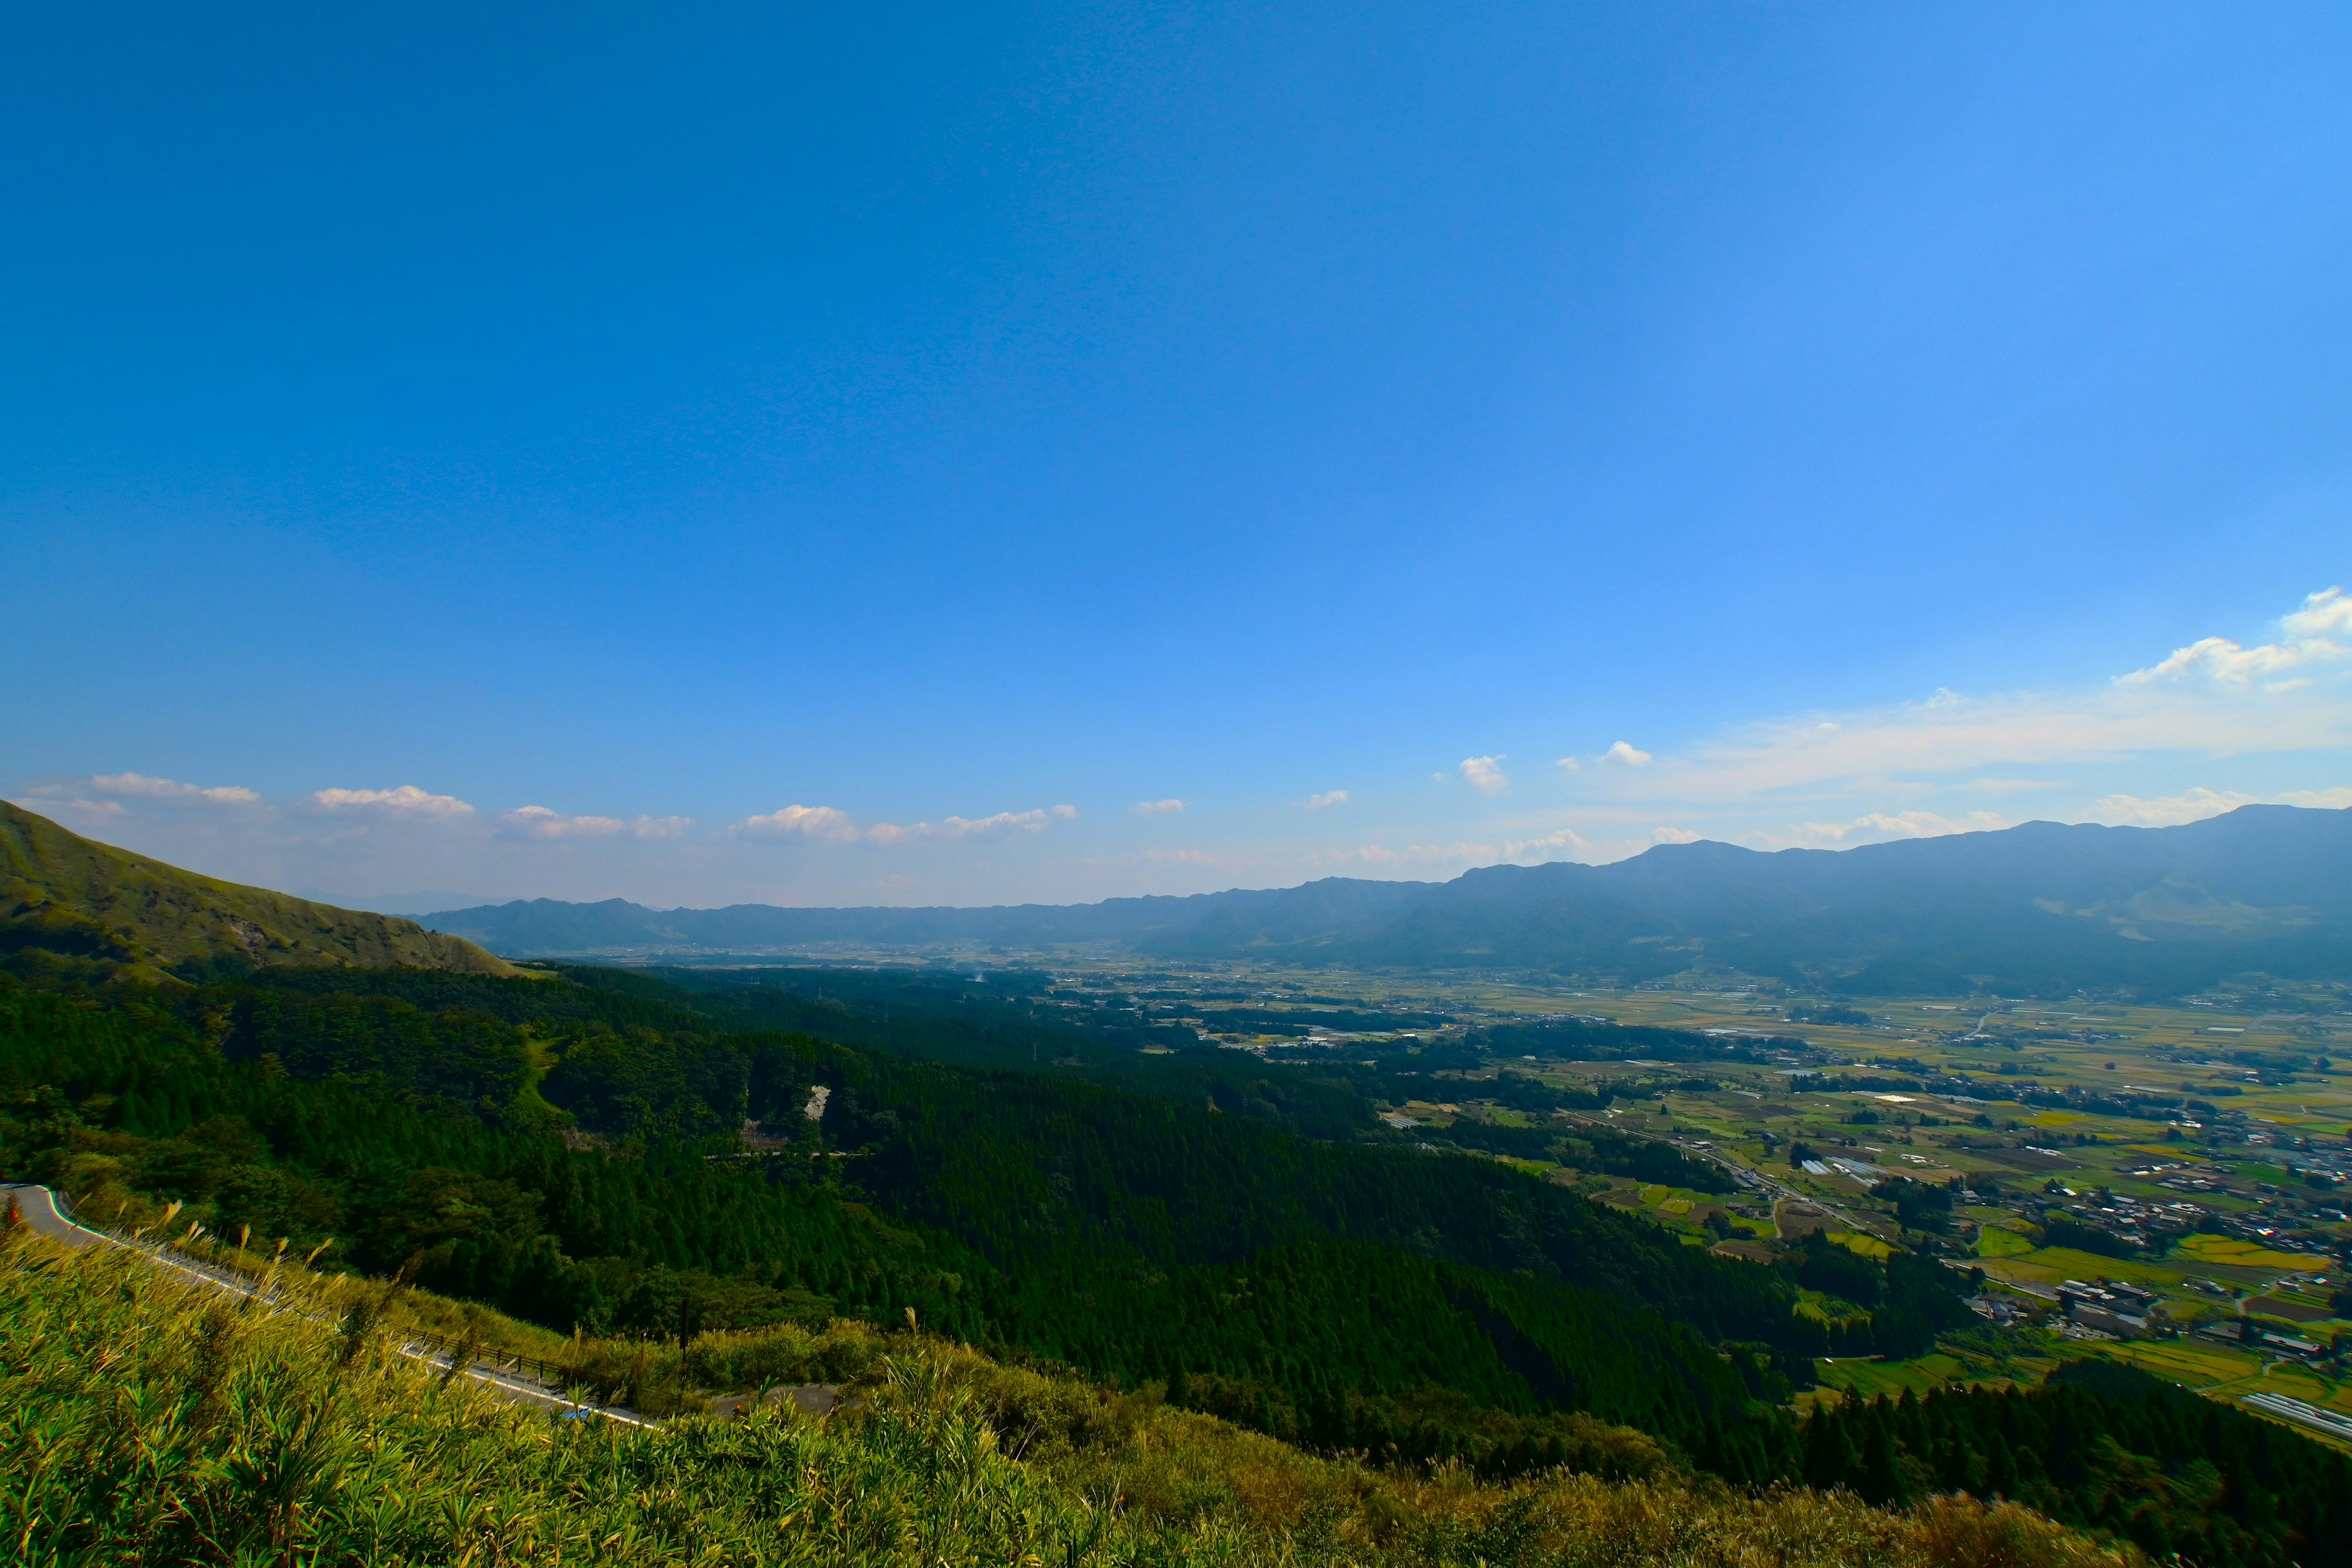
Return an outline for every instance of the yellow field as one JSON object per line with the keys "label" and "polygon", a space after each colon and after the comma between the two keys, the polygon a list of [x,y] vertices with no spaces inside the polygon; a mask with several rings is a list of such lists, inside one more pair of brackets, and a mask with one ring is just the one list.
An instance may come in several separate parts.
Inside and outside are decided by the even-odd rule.
{"label": "yellow field", "polygon": [[2099,1347],[2104,1354],[2142,1368],[2199,1391],[2260,1376],[2261,1358],[2223,1345],[2185,1341],[2126,1343]]}
{"label": "yellow field", "polygon": [[2052,1284],[2066,1279],[2090,1280],[2104,1278],[2158,1288],[2178,1287],[2183,1278],[2181,1268],[2136,1260],[2116,1259],[2074,1249],[2045,1247],[2020,1256],[1999,1258],[1994,1273]]}
{"label": "yellow field", "polygon": [[2317,1259],[2279,1252],[2242,1239],[2200,1233],[2185,1238],[2173,1248],[2176,1255],[2199,1263],[2237,1267],[2294,1270],[2310,1269],[2325,1266]]}

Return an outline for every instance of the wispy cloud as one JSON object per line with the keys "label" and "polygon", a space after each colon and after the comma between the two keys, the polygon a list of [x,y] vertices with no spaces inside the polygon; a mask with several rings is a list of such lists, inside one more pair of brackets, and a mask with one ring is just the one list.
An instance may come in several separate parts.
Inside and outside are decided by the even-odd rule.
{"label": "wispy cloud", "polygon": [[1481,842],[1457,841],[1450,844],[1420,844],[1391,847],[1376,843],[1329,854],[1325,858],[1342,863],[1352,863],[1382,868],[1404,867],[1457,868],[1490,863],[1499,858],[1499,845]]}
{"label": "wispy cloud", "polygon": [[[2159,752],[2222,756],[2320,752],[2352,748],[2352,697],[2343,670],[2326,668],[2346,657],[2333,637],[2352,617],[2352,603],[2334,589],[2312,595],[2283,623],[2282,640],[2246,649],[2220,638],[2203,639],[2154,666],[2093,689],[1974,698],[1944,689],[1919,702],[1880,710],[1781,720],[1750,725],[1619,775],[1612,793],[1624,798],[1708,803],[1752,802],[1776,792],[1884,788],[1909,779],[1964,784],[1955,776],[1990,768],[2117,762]],[[2249,671],[2318,670],[2318,679],[2258,683]]]}
{"label": "wispy cloud", "polygon": [[795,805],[736,824],[734,832],[766,837],[798,836],[837,842],[864,841],[889,846],[931,839],[970,839],[1015,832],[1039,832],[1055,822],[1076,819],[1079,814],[1075,805],[1060,805],[1018,812],[1002,812],[983,818],[947,817],[937,823],[927,821],[903,825],[882,821],[861,826],[848,814],[832,806],[808,806]]}
{"label": "wispy cloud", "polygon": [[1457,767],[1458,777],[1484,794],[1496,795],[1507,790],[1510,782],[1499,764],[1507,759],[1501,754],[1465,758]]}
{"label": "wispy cloud", "polygon": [[256,805],[262,799],[257,792],[242,786],[205,786],[129,772],[115,774],[92,776],[86,782],[91,792],[110,796],[204,803],[228,805]]}
{"label": "wispy cloud", "polygon": [[474,806],[452,795],[431,794],[411,784],[390,789],[356,789],[332,788],[317,791],[306,798],[318,808],[331,812],[362,811],[415,818],[458,818],[475,816]]}
{"label": "wispy cloud", "polygon": [[1658,844],[1679,845],[1700,842],[1705,836],[1693,830],[1675,826],[1661,826],[1654,829],[1651,836],[1653,843]]}
{"label": "wispy cloud", "polygon": [[1337,789],[1310,795],[1304,803],[1307,810],[1318,813],[1348,803],[1350,797],[1348,789]]}
{"label": "wispy cloud", "polygon": [[681,816],[655,817],[642,815],[629,819],[601,816],[567,816],[539,805],[527,805],[501,815],[498,822],[502,830],[520,837],[541,839],[625,837],[654,840],[680,838],[694,826],[691,818]]}
{"label": "wispy cloud", "polygon": [[868,829],[867,837],[878,842],[891,843],[927,838],[977,838],[1009,833],[1033,833],[1042,831],[1055,821],[1073,819],[1078,815],[1076,807],[1065,805],[1017,812],[1001,812],[983,818],[947,817],[939,823],[920,822],[904,826],[880,822]]}
{"label": "wispy cloud", "polygon": [[41,814],[68,813],[97,822],[127,815],[127,809],[120,801],[62,794],[45,794],[27,790],[13,798],[13,803]]}
{"label": "wispy cloud", "polygon": [[1186,803],[1179,798],[1169,798],[1153,801],[1138,801],[1130,808],[1135,815],[1144,816],[1180,814],[1186,810]]}
{"label": "wispy cloud", "polygon": [[1790,834],[1768,836],[1775,847],[1797,846],[1836,847],[1903,838],[1922,838],[2000,829],[2011,825],[2006,818],[1989,811],[1976,811],[1955,818],[1921,809],[1895,813],[1872,812],[1847,822],[1833,823],[1810,822]]}
{"label": "wispy cloud", "polygon": [[2110,795],[2092,803],[2093,819],[2117,826],[2168,826],[2205,819],[2259,801],[2255,795],[2235,792],[2221,792],[2200,786],[2171,796],[2143,798],[2126,794]]}
{"label": "wispy cloud", "polygon": [[1968,780],[1959,786],[1972,793],[1999,795],[2045,792],[2063,786],[2056,780],[2023,778],[1981,777]]}
{"label": "wispy cloud", "polygon": [[132,772],[111,774],[37,778],[22,786],[16,798],[28,809],[49,814],[68,814],[97,826],[130,815],[133,806],[205,809],[215,808],[263,809],[262,796],[244,786],[206,786]]}

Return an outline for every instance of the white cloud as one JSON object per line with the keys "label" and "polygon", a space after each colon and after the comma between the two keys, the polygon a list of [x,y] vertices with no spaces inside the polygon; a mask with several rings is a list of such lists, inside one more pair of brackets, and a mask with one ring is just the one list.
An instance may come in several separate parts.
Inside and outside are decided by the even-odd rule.
{"label": "white cloud", "polygon": [[1580,771],[1581,762],[1579,757],[1572,755],[1559,758],[1557,765],[1570,772]]}
{"label": "white cloud", "polygon": [[2208,637],[2179,649],[2158,664],[2120,677],[2118,684],[2140,684],[2201,675],[2218,683],[2242,685],[2303,667],[2347,658],[2352,648],[2334,638],[2352,634],[2352,602],[2338,586],[2309,595],[2301,608],[2281,618],[2282,641],[2248,647],[2222,637]]}
{"label": "white cloud", "polygon": [[499,825],[509,833],[527,837],[543,839],[626,837],[642,839],[669,839],[680,837],[692,826],[692,819],[681,816],[657,817],[645,816],[625,819],[599,816],[566,816],[541,806],[528,805],[501,815]]}
{"label": "white cloud", "polygon": [[1186,808],[1186,803],[1178,797],[1153,801],[1138,801],[1131,808],[1134,814],[1140,816],[1150,816],[1181,814]]}
{"label": "white cloud", "polygon": [[793,835],[844,842],[862,836],[849,815],[834,807],[791,805],[770,814],[751,816],[737,826],[736,831],[759,836],[779,836]]}
{"label": "white cloud", "polygon": [[1653,842],[1658,844],[1685,845],[1702,841],[1704,836],[1695,831],[1678,827],[1662,826],[1654,829],[1652,836]]}
{"label": "white cloud", "polygon": [[1653,753],[1637,749],[1625,741],[1620,740],[1612,744],[1601,756],[1603,762],[1629,768],[1638,768],[1654,761]]}
{"label": "white cloud", "polygon": [[1306,808],[1311,812],[1319,812],[1348,803],[1350,797],[1349,791],[1344,788],[1310,795],[1305,803]]}
{"label": "white cloud", "polygon": [[2277,803],[2314,809],[2352,809],[2352,787],[2339,786],[2329,789],[2314,791],[2287,791],[2277,796]]}
{"label": "white cloud", "polygon": [[1535,838],[1507,842],[1504,847],[1502,858],[1510,861],[1532,858],[1541,859],[1552,858],[1554,851],[1571,850],[1582,853],[1589,852],[1591,847],[1588,841],[1571,828],[1564,826]]}
{"label": "white cloud", "polygon": [[320,808],[330,811],[367,810],[409,817],[447,819],[473,816],[476,809],[470,805],[451,795],[431,794],[411,784],[387,790],[331,788],[315,792],[309,797]]}
{"label": "white cloud", "polygon": [[1461,779],[1481,792],[1490,795],[1499,794],[1508,788],[1508,780],[1499,765],[1506,758],[1501,754],[1466,758],[1458,766],[1458,774]]}
{"label": "white cloud", "polygon": [[204,786],[129,772],[110,775],[95,775],[86,782],[92,792],[107,795],[163,800],[196,801],[222,805],[255,805],[261,800],[257,792],[242,786]]}

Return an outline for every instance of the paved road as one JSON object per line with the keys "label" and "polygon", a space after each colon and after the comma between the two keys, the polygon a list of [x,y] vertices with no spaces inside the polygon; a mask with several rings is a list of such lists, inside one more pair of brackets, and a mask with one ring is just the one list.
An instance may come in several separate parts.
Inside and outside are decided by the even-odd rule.
{"label": "paved road", "polygon": [[1853,1230],[1873,1234],[1865,1225],[1831,1201],[1801,1192],[1759,1168],[1746,1166],[1710,1149],[1697,1148],[1680,1140],[1591,1116],[1570,1112],[1571,1119],[1619,1133],[1662,1142],[1692,1156],[1703,1158],[1721,1166],[1743,1186],[1760,1187],[1768,1195],[1821,1209]]}
{"label": "paved road", "polygon": [[[171,1255],[159,1247],[136,1246],[79,1224],[64,1212],[50,1189],[31,1184],[0,1184],[0,1192],[16,1201],[19,1214],[34,1232],[73,1247],[111,1247],[136,1253],[151,1263],[215,1289],[285,1309],[238,1275]],[[597,1416],[626,1426],[646,1427],[656,1424],[624,1408],[583,1404],[528,1381],[487,1369],[469,1367],[465,1375],[509,1402],[574,1417]],[[451,1358],[434,1348],[414,1343],[397,1343],[400,1354],[446,1371]]]}
{"label": "paved road", "polygon": [[113,1244],[112,1238],[78,1225],[62,1214],[51,1191],[41,1185],[0,1184],[0,1188],[16,1200],[22,1218],[38,1234],[75,1247]]}

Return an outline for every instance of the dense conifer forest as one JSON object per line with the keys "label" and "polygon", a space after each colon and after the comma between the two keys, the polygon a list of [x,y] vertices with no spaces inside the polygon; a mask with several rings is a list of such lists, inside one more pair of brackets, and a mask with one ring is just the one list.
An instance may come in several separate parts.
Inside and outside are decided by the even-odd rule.
{"label": "dense conifer forest", "polygon": [[1817,1488],[1844,1488],[1884,1506],[1954,1490],[2020,1499],[2053,1518],[2131,1541],[2159,1562],[2178,1557],[2213,1568],[2278,1568],[2352,1562],[2352,1458],[2271,1423],[2199,1396],[2135,1368],[2092,1359],[2068,1363],[2036,1388],[1955,1390],[1832,1405],[1816,1411],[1802,1428],[1803,1478]]}

